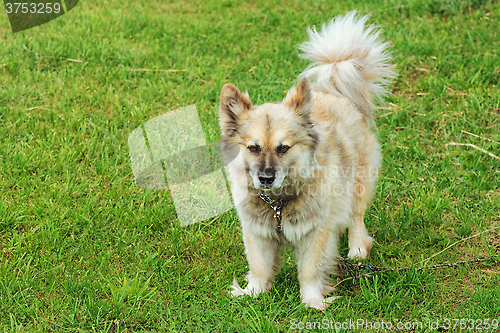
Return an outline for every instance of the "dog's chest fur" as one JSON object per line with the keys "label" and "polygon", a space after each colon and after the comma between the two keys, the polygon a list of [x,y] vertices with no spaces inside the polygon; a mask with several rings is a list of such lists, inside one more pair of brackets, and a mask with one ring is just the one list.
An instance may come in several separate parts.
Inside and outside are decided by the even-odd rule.
{"label": "dog's chest fur", "polygon": [[281,241],[286,241],[294,243],[302,236],[315,227],[314,221],[318,220],[319,211],[311,207],[307,207],[306,196],[303,194],[276,199],[272,199],[274,203],[267,202],[256,193],[251,194],[248,201],[242,208],[253,216],[251,227],[263,236],[274,238]]}

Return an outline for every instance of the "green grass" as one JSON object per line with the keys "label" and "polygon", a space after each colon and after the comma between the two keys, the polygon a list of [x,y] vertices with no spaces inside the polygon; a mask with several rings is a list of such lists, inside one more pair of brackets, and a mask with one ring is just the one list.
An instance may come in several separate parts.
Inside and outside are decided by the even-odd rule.
{"label": "green grass", "polygon": [[[184,228],[180,227],[169,192],[136,188],[128,156],[127,137],[136,127],[162,113],[195,103],[208,141],[220,139],[217,116],[219,91],[228,81],[249,92],[254,103],[279,100],[307,64],[297,56],[297,47],[306,37],[306,27],[326,21],[339,14],[355,9],[371,15],[370,21],[384,28],[384,37],[390,42],[399,76],[393,86],[393,95],[377,121],[384,157],[376,198],[365,219],[377,242],[366,264],[399,267],[459,261],[489,254],[500,247],[500,160],[472,147],[449,143],[472,144],[500,157],[500,45],[500,4],[496,1],[395,0],[365,1],[267,1],[242,4],[233,1],[163,2],[140,1],[81,1],[76,8],[53,22],[12,35],[6,14],[0,15],[0,326],[4,332],[45,332],[86,331],[105,332],[176,331],[255,332],[293,331],[292,322],[343,321],[355,320],[405,322],[443,320],[447,318],[500,319],[500,288],[499,259],[453,270],[388,273],[362,278],[356,286],[345,280],[335,291],[341,297],[323,313],[302,307],[292,252],[287,251],[273,291],[258,298],[231,299],[227,293],[234,276],[241,280],[248,269],[235,211]],[[130,69],[175,70],[179,71],[134,71]],[[340,253],[348,254],[345,238]],[[495,230],[467,239],[490,228]]]}

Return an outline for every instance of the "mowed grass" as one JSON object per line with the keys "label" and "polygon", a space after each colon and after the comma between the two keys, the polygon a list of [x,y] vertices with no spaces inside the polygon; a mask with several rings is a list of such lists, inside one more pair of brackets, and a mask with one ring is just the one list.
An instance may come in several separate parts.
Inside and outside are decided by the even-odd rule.
{"label": "mowed grass", "polygon": [[[285,251],[282,268],[270,293],[256,298],[231,299],[227,293],[234,276],[241,282],[248,269],[235,210],[185,228],[179,224],[169,192],[139,189],[134,182],[127,146],[128,134],[148,120],[178,107],[196,104],[207,141],[220,140],[217,115],[220,88],[228,81],[247,91],[255,104],[282,99],[307,64],[297,56],[297,45],[306,39],[306,27],[320,24],[353,9],[371,15],[370,22],[384,28],[383,37],[390,41],[398,76],[386,106],[379,111],[378,135],[383,148],[384,160],[375,199],[364,220],[377,242],[365,264],[396,267],[416,267],[470,259],[500,251],[500,53],[500,4],[496,1],[395,0],[365,1],[267,1],[242,4],[231,1],[206,1],[161,2],[129,1],[80,2],[76,8],[51,23],[12,35],[6,15],[0,15],[0,325],[4,332],[63,332],[67,331],[126,332],[167,331],[258,332],[297,331],[308,322],[380,322],[405,323],[423,322],[423,331],[429,331],[429,322],[448,319],[500,320],[500,280],[499,259],[451,270],[383,273],[363,278],[354,286],[349,279],[339,284],[335,293],[341,297],[324,312],[302,307],[292,251]],[[340,253],[345,256],[349,250],[344,236]],[[418,326],[407,326],[399,331],[414,331]]]}

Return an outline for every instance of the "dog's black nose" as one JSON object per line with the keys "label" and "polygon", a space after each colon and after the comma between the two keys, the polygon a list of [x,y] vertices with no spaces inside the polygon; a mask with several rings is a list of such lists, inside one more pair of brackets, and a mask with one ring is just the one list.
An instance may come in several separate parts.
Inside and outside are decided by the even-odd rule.
{"label": "dog's black nose", "polygon": [[262,184],[267,187],[271,185],[274,181],[275,180],[275,176],[274,175],[272,176],[259,176],[259,180],[261,183]]}

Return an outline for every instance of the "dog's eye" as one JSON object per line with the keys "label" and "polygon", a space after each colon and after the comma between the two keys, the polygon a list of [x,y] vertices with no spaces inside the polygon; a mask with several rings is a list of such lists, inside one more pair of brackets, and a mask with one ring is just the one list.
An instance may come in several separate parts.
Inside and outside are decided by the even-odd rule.
{"label": "dog's eye", "polygon": [[284,145],[279,146],[277,148],[277,152],[280,154],[286,153],[290,148],[291,147]]}
{"label": "dog's eye", "polygon": [[260,146],[256,145],[252,145],[254,146],[248,146],[248,150],[253,153],[259,153],[261,149]]}

